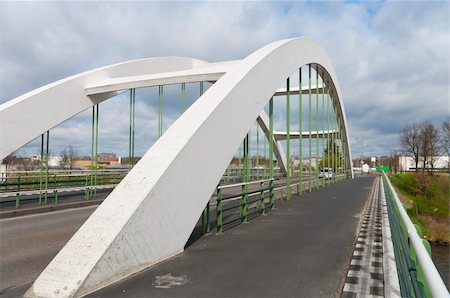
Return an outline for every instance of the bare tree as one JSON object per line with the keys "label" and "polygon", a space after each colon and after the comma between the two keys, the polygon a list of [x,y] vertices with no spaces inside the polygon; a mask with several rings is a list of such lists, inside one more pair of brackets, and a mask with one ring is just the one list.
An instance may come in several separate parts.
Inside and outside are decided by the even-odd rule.
{"label": "bare tree", "polygon": [[16,164],[17,164],[17,159],[16,152],[13,152],[4,158],[1,163],[5,164],[6,166],[6,172],[8,172],[12,169],[10,168]]}
{"label": "bare tree", "polygon": [[441,145],[439,128],[428,121],[425,121],[420,124],[420,134],[421,144],[420,149],[422,157],[423,162],[423,166],[422,173],[428,168],[433,174],[434,167],[436,162],[440,155],[441,151]]}
{"label": "bare tree", "polygon": [[400,143],[404,151],[407,154],[413,158],[415,165],[416,173],[418,170],[420,148],[421,146],[420,129],[420,124],[413,124],[407,126],[400,134]]}
{"label": "bare tree", "polygon": [[74,149],[72,145],[71,145],[68,147],[61,151],[61,166],[70,169],[68,170],[73,170],[78,154],[76,150]]}
{"label": "bare tree", "polygon": [[450,116],[448,116],[446,120],[446,121],[443,122],[441,129],[441,144],[442,150],[446,153],[449,158],[449,161],[447,167],[450,172]]}

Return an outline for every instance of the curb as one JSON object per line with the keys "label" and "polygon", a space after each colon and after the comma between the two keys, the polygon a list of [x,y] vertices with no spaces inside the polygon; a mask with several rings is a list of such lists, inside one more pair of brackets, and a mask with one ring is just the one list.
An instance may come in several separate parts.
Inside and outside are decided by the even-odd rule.
{"label": "curb", "polygon": [[74,208],[86,207],[87,206],[98,205],[102,203],[104,199],[97,200],[93,200],[71,203],[57,205],[57,204],[50,206],[46,206],[34,208],[24,209],[20,210],[20,209],[9,211],[0,212],[0,219],[4,219],[9,218],[18,217],[26,215],[38,214],[43,213],[62,210]]}

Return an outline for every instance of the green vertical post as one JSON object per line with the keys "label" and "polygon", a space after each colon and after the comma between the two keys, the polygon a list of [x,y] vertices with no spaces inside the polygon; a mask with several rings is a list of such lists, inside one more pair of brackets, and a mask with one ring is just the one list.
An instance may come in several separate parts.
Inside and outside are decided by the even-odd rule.
{"label": "green vertical post", "polygon": [[95,143],[95,163],[94,182],[94,196],[96,195],[97,185],[97,180],[98,162],[98,153],[99,135],[99,104],[97,104],[96,113],[96,124]]}
{"label": "green vertical post", "polygon": [[242,168],[241,154],[242,144],[243,143],[241,143],[238,149],[238,175],[241,180],[242,181],[243,181],[243,177],[241,168]]}
{"label": "green vertical post", "polygon": [[316,116],[315,114],[316,123],[315,128],[316,126],[316,175],[315,188],[318,188],[319,168],[319,140],[318,136],[319,130],[319,123],[318,119],[319,111],[319,90],[318,92],[319,86],[318,84],[319,80],[319,68],[317,64],[316,69]]}
{"label": "green vertical post", "polygon": [[217,230],[216,235],[224,234],[223,233],[223,215],[222,196],[221,189],[219,188],[217,188],[217,197],[216,216],[216,220]]}
{"label": "green vertical post", "polygon": [[338,157],[337,155],[338,151],[337,142],[338,134],[337,136],[336,124],[337,118],[336,111],[336,107],[334,104],[333,109],[333,120],[334,140],[333,145],[334,143],[334,148],[333,152],[334,152],[333,156],[334,158],[334,162],[333,164],[335,169],[336,175],[334,175],[334,182],[338,181],[337,180],[337,170],[338,172],[337,163]]}
{"label": "green vertical post", "polygon": [[44,203],[47,204],[48,196],[47,194],[48,190],[48,176],[49,168],[48,164],[49,156],[49,131],[47,131],[46,148],[46,169],[45,184],[45,188]]}
{"label": "green vertical post", "polygon": [[55,173],[53,177],[54,179],[54,188],[55,186],[54,195],[54,203],[57,204],[58,202],[58,197],[57,186],[58,188],[57,181],[57,176]]}
{"label": "green vertical post", "polygon": [[88,200],[89,198],[88,183],[88,174],[86,174],[85,177],[85,199]]}
{"label": "green vertical post", "polygon": [[181,86],[181,108],[182,114],[186,109],[185,101],[186,93],[186,83],[182,83]]}
{"label": "green vertical post", "polygon": [[332,178],[332,182],[334,182],[335,181],[336,173],[335,161],[336,157],[336,146],[335,142],[336,138],[335,133],[335,111],[333,99],[333,91],[331,91],[331,127],[333,132],[332,133],[332,160],[331,158],[332,164],[333,174]]}
{"label": "green vertical post", "polygon": [[244,141],[244,183],[242,187],[241,211],[242,223],[247,223],[248,221],[248,186],[250,170],[249,161],[250,163],[250,156],[249,158],[250,152],[249,148],[250,142],[250,133],[248,133],[245,138]]}
{"label": "green vertical post", "polygon": [[209,233],[210,231],[210,221],[211,223],[210,218],[210,202],[208,201],[206,209],[206,219],[207,223],[206,228],[206,233]]}
{"label": "green vertical post", "polygon": [[[327,107],[326,111],[327,123],[327,166],[330,170],[330,152],[331,148],[330,139],[330,113],[329,109],[330,105],[330,98],[329,93],[330,91],[329,86],[329,82],[328,80],[327,87]],[[328,177],[326,181],[327,184],[331,183],[330,182],[330,172],[328,172]]]}
{"label": "green vertical post", "polygon": [[136,91],[137,90],[133,89],[133,106],[132,131],[132,152],[131,150],[132,166],[133,166],[134,159],[135,155],[135,119],[136,97]]}
{"label": "green vertical post", "polygon": [[267,147],[266,149],[267,138],[265,137],[263,138],[264,144],[263,142],[264,146],[264,161],[263,174],[265,180],[267,177],[266,169],[267,167]]}
{"label": "green vertical post", "polygon": [[[338,117],[338,121],[339,139],[339,145],[340,143],[339,152],[339,172],[341,176],[341,170],[343,167],[343,159],[342,161],[343,153],[343,145],[342,136],[341,123],[341,119],[342,118]],[[340,179],[342,178],[340,175]]]}
{"label": "green vertical post", "polygon": [[337,115],[336,124],[337,131],[338,147],[336,147],[340,150],[338,150],[337,159],[337,171],[339,175],[336,179],[340,180],[341,158],[341,151],[342,147],[340,129],[340,122],[339,115]]}
{"label": "green vertical post", "polygon": [[88,190],[87,200],[88,198],[89,200],[92,196],[93,179],[94,173],[93,175],[94,168],[95,140],[95,113],[96,105],[94,105],[92,109],[92,123],[91,142],[91,165],[90,182],[90,186]]}
{"label": "green vertical post", "polygon": [[134,153],[134,133],[136,109],[136,89],[130,89],[130,130],[128,150],[128,169],[130,169],[133,167]]}
{"label": "green vertical post", "polygon": [[43,167],[44,149],[44,134],[41,134],[41,154],[39,166],[40,166],[40,187],[39,200],[39,204],[43,203],[42,202],[42,198],[43,182]]}
{"label": "green vertical post", "polygon": [[274,204],[274,191],[273,193],[274,184],[273,177],[274,179],[273,158],[273,106],[273,97],[272,97],[269,102],[269,172],[270,186],[270,190],[269,203],[270,209],[272,209]]}
{"label": "green vertical post", "polygon": [[163,126],[163,86],[161,85],[159,86],[158,103],[158,138],[162,136]]}
{"label": "green vertical post", "polygon": [[19,208],[20,204],[20,198],[21,182],[21,177],[19,174],[18,179],[18,184],[17,184],[18,186],[16,196],[16,208]]}
{"label": "green vertical post", "polygon": [[20,207],[20,194],[18,193],[16,193],[15,206],[16,209]]}
{"label": "green vertical post", "polygon": [[312,137],[311,135],[312,133],[311,129],[312,125],[312,102],[311,83],[312,85],[311,78],[311,64],[309,64],[309,113],[309,192],[313,191],[312,190]]}
{"label": "green vertical post", "polygon": [[129,114],[130,118],[129,123],[129,146],[128,165],[128,166],[129,171],[132,167],[132,130],[133,106],[132,108],[133,102],[132,104],[133,98],[133,89],[130,89],[129,108]]}
{"label": "green vertical post", "polygon": [[286,83],[286,92],[287,90],[286,97],[286,150],[287,154],[286,175],[286,185],[287,189],[286,194],[286,198],[288,201],[291,197],[290,178],[290,124],[290,78],[287,78]]}
{"label": "green vertical post", "polygon": [[264,182],[260,182],[260,211],[262,215],[265,215],[265,204],[264,191],[265,193],[264,188]]}
{"label": "green vertical post", "polygon": [[302,133],[303,129],[302,124],[303,119],[302,118],[302,69],[300,66],[299,71],[299,186],[298,190],[299,194],[302,194],[303,190],[303,162],[302,164],[303,158],[303,151],[302,146],[303,142]]}
{"label": "green vertical post", "polygon": [[256,139],[257,143],[256,160],[256,179],[259,180],[259,126],[257,122],[256,123]]}
{"label": "green vertical post", "polygon": [[[324,119],[324,113],[325,95],[325,90],[324,71],[322,74],[322,118],[321,116],[322,122],[321,128],[322,132],[322,144],[323,150],[325,149],[324,142],[325,144],[324,132],[325,134]],[[323,151],[322,154],[322,168],[325,168],[325,155]],[[326,185],[325,184],[325,170],[324,172],[324,176],[322,182],[322,186]]]}

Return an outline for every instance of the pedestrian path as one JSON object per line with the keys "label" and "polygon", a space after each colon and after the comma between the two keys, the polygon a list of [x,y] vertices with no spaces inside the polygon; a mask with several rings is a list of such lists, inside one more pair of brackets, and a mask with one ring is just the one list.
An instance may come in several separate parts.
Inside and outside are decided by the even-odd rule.
{"label": "pedestrian path", "polygon": [[376,178],[371,196],[365,211],[361,226],[358,235],[348,272],[342,295],[342,297],[357,297],[384,296],[383,254],[382,216],[380,197],[380,178]]}

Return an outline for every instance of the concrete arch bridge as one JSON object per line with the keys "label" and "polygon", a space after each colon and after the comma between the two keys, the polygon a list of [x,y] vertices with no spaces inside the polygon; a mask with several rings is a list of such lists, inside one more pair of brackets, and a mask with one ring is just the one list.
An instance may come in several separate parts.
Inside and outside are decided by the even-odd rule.
{"label": "concrete arch bridge", "polygon": [[[243,150],[242,163],[238,168],[239,183],[233,186],[242,187],[238,221],[246,222],[249,218],[249,207],[256,202],[259,214],[269,211],[274,203],[274,186],[277,173],[282,179],[285,191],[284,196],[289,199],[292,191],[303,192],[333,182],[353,177],[351,153],[345,111],[337,78],[330,59],[318,44],[306,37],[273,42],[241,60],[211,63],[192,58],[172,57],[152,58],[125,62],[82,73],[50,84],[18,97],[0,106],[0,160],[37,137],[41,139],[42,156],[46,137],[48,150],[49,131],[66,120],[88,109],[92,109],[92,163],[96,166],[98,154],[98,117],[101,103],[123,92],[130,93],[130,117],[129,158],[133,161],[135,138],[135,106],[136,88],[158,88],[158,139],[132,168],[105,200],[45,269],[26,294],[31,297],[68,297],[85,295],[182,252],[201,214],[209,221],[211,194],[218,189],[215,201],[217,231],[222,232],[225,195],[224,176],[233,169],[229,164],[242,144]],[[187,84],[200,84],[200,97],[163,133],[163,109],[164,85],[180,85],[183,110]],[[268,157],[262,157],[255,149],[252,127],[256,127],[258,144],[261,137],[268,146]],[[274,115],[281,105],[285,126],[275,130]],[[259,167],[267,168],[267,175],[261,176]],[[41,122],[31,121],[35,114],[40,115]],[[203,85],[205,81],[212,84],[205,92]],[[257,201],[250,198],[254,193],[260,194]],[[262,187],[257,190],[252,189],[252,183]],[[96,185],[90,185],[87,191],[95,190]],[[255,166],[252,156],[261,162]],[[297,108],[292,114],[291,105]]]}

